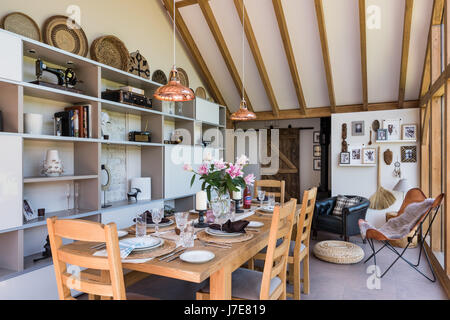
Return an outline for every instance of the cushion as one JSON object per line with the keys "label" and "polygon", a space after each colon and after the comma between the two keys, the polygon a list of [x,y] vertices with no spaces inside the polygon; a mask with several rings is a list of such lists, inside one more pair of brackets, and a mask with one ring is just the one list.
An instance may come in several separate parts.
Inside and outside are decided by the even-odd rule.
{"label": "cushion", "polygon": [[349,242],[339,241],[323,241],[316,244],[313,251],[315,256],[319,259],[324,261],[333,263],[338,264],[352,264],[360,262],[364,257],[364,252],[362,248],[354,244]]}
{"label": "cushion", "polygon": [[[232,273],[232,297],[241,299],[250,300],[260,300],[260,295],[261,285],[263,273],[258,271],[251,270],[242,268],[240,268]],[[272,294],[278,287],[282,282],[280,278],[276,277],[271,280],[269,294]],[[209,285],[202,289],[202,292],[209,293],[210,291]]]}
{"label": "cushion", "polygon": [[361,201],[358,197],[354,197],[350,198],[345,196],[339,195],[337,197],[336,204],[333,211],[333,216],[337,216],[341,217],[342,215],[342,209],[347,208],[357,204]]}

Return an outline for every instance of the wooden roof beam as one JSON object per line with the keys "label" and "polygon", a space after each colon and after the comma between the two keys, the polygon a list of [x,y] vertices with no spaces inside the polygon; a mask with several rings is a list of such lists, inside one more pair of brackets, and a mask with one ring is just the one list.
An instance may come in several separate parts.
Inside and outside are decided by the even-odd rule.
{"label": "wooden roof beam", "polygon": [[323,7],[322,0],[315,0],[315,5],[318,25],[320,38],[321,42],[322,52],[325,70],[328,89],[330,105],[331,105],[331,109],[333,113],[336,111],[336,104],[332,73],[328,45],[327,35],[324,17]]}
{"label": "wooden roof beam", "polygon": [[[257,67],[264,87],[268,98],[271,104],[272,110],[275,116],[278,116],[280,110],[272,87],[270,81],[260,50],[256,40],[256,38],[246,9],[244,7],[245,23],[245,34]],[[237,12],[242,24],[243,22],[243,0],[234,0],[234,2]]]}
{"label": "wooden roof beam", "polygon": [[413,9],[414,4],[414,0],[405,0],[405,9],[404,18],[403,37],[402,48],[401,67],[400,71],[399,94],[399,108],[403,108],[404,101],[405,95],[407,71],[409,54],[410,39],[411,33],[411,25]]}
{"label": "wooden roof beam", "polygon": [[[241,93],[242,91],[242,82],[236,67],[232,59],[231,53],[230,53],[220,29],[210,6],[208,0],[199,0],[198,3],[201,9],[205,19],[215,40],[218,47],[221,53],[228,70],[233,80],[237,90]],[[244,96],[246,100],[247,104],[249,110],[254,111],[250,100],[247,94],[246,90],[244,90]]]}
{"label": "wooden roof beam", "polygon": [[359,0],[359,11],[360,33],[361,62],[362,80],[362,84],[363,110],[366,111],[368,110],[368,91],[367,68],[367,55],[366,32],[366,4],[365,0]]}
{"label": "wooden roof beam", "polygon": [[[183,40],[191,55],[194,59],[200,71],[200,73],[203,77],[208,90],[215,100],[215,101],[224,106],[226,106],[225,101],[212,76],[197,46],[194,41],[192,36],[189,31],[178,9],[176,7],[176,24],[177,30],[180,34]],[[173,20],[173,2],[170,0],[162,0],[163,3],[169,15]]]}
{"label": "wooden roof beam", "polygon": [[290,70],[295,89],[301,113],[306,115],[306,102],[304,96],[300,78],[290,38],[286,21],[283,9],[281,0],[272,0],[274,9],[278,24],[284,47]]}

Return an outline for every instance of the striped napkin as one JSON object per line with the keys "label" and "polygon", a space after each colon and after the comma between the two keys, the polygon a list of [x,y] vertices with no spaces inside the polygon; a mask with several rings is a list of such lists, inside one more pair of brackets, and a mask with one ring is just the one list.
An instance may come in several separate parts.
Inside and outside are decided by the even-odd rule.
{"label": "striped napkin", "polygon": [[[119,242],[120,254],[121,259],[124,259],[128,257],[131,253],[137,246],[137,244],[124,244]],[[94,256],[98,256],[107,257],[107,251],[105,248],[94,253]]]}

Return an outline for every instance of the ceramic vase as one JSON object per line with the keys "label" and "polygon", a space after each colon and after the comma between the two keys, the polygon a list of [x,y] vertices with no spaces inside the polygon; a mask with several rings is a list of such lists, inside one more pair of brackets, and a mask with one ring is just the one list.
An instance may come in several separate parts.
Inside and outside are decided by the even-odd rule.
{"label": "ceramic vase", "polygon": [[43,115],[41,114],[25,113],[24,116],[24,132],[28,134],[41,135],[42,135],[43,127]]}
{"label": "ceramic vase", "polygon": [[44,160],[42,172],[45,176],[49,176],[53,177],[57,176],[61,176],[63,172],[63,167],[62,162],[59,156],[58,150],[48,150],[46,155],[46,159]]}

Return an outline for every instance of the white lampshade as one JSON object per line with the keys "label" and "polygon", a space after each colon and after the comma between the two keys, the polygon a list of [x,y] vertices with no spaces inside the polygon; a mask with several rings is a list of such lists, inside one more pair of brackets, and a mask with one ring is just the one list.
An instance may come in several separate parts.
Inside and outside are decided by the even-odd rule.
{"label": "white lampshade", "polygon": [[408,179],[401,179],[395,186],[393,189],[394,191],[403,192],[407,192],[410,188],[409,184],[407,180]]}

